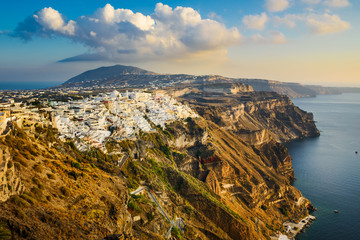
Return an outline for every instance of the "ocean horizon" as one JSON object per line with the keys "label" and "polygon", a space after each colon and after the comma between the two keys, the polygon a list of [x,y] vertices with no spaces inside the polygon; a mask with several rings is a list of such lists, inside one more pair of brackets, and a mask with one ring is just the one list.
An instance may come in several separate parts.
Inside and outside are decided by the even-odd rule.
{"label": "ocean horizon", "polygon": [[56,86],[62,83],[58,82],[0,82],[0,90],[27,90],[42,89]]}

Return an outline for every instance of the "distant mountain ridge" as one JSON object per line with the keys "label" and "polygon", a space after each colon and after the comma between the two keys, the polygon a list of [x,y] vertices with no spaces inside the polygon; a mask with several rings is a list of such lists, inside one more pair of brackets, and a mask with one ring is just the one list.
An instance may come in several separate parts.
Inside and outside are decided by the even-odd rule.
{"label": "distant mountain ridge", "polygon": [[102,67],[84,72],[72,78],[65,82],[65,84],[68,83],[72,83],[85,81],[104,80],[110,78],[115,78],[124,75],[152,75],[157,74],[137,67],[120,65],[116,65],[114,66],[106,67]]}
{"label": "distant mountain ridge", "polygon": [[137,67],[121,65],[114,65],[116,66],[102,67],[84,72],[72,78],[55,88],[107,88],[111,89],[118,88],[151,88],[155,89],[172,86],[201,85],[205,85],[217,83],[242,83],[250,85],[255,91],[268,91],[286,95],[293,98],[306,97],[315,97],[316,95],[329,94],[340,94],[344,92],[360,92],[360,88],[348,88],[326,87],[315,85],[303,85],[298,83],[282,82],[271,80],[240,78],[231,78],[215,75],[204,75],[200,76],[184,74],[160,74],[146,70]]}

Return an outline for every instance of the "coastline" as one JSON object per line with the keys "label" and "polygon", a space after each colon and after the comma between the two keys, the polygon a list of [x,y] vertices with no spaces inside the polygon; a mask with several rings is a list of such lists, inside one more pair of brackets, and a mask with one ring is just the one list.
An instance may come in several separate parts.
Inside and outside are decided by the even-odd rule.
{"label": "coastline", "polygon": [[299,233],[303,232],[305,228],[309,227],[312,222],[316,220],[316,217],[312,215],[308,215],[297,223],[289,221],[284,222],[283,225],[284,226],[286,235],[282,234],[279,233],[278,236],[271,237],[272,240],[293,240]]}

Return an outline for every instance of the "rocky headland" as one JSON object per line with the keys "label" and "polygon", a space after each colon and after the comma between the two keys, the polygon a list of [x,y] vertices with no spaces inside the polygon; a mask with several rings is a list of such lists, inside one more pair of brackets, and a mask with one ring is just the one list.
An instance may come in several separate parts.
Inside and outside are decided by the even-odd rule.
{"label": "rocky headland", "polygon": [[[200,116],[195,118],[190,117],[169,122],[164,127],[155,125],[148,120],[153,130],[148,132],[138,131],[135,138],[119,140],[109,138],[106,142],[106,153],[98,148],[92,147],[85,151],[78,151],[73,139],[60,140],[58,131],[49,124],[49,128],[38,126],[25,129],[14,124],[8,135],[0,138],[1,176],[9,176],[2,183],[4,191],[0,192],[0,233],[14,239],[164,239],[170,236],[174,239],[268,239],[278,232],[287,234],[283,223],[287,221],[299,221],[308,215],[313,206],[290,182],[295,178],[289,153],[282,143],[302,138],[319,136],[319,132],[316,127],[312,115],[294,106],[289,97],[272,92],[256,92],[251,85],[243,83],[216,82],[220,78],[213,78],[211,83],[205,81],[178,87],[169,86],[156,91],[174,96],[178,101],[188,105]],[[140,188],[146,189],[152,194],[131,194]],[[126,75],[138,74],[136,69]],[[47,121],[51,122],[51,114],[47,114]],[[151,77],[154,73],[144,73]],[[80,77],[76,82],[82,82]]]}

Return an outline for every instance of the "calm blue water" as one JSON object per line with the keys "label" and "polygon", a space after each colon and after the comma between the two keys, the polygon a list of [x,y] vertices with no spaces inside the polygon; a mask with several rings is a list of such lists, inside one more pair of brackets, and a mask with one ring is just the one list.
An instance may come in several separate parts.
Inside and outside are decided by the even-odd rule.
{"label": "calm blue water", "polygon": [[[308,198],[318,210],[313,214],[318,218],[305,233],[299,236],[298,239],[305,240],[356,240],[360,239],[360,99],[360,94],[344,94],[342,95],[325,95],[312,98],[295,99],[293,102],[302,109],[314,113],[314,117],[317,122],[317,127],[321,132],[321,136],[317,138],[305,140],[288,144],[288,149],[293,159],[293,166],[295,173],[296,180],[294,186],[300,190],[304,196]],[[333,209],[338,209],[340,213],[334,214]],[[359,154],[355,155],[356,150]]]}
{"label": "calm blue water", "polygon": [[62,83],[54,82],[0,82],[0,90],[22,90],[41,89],[51,87],[61,84]]}

